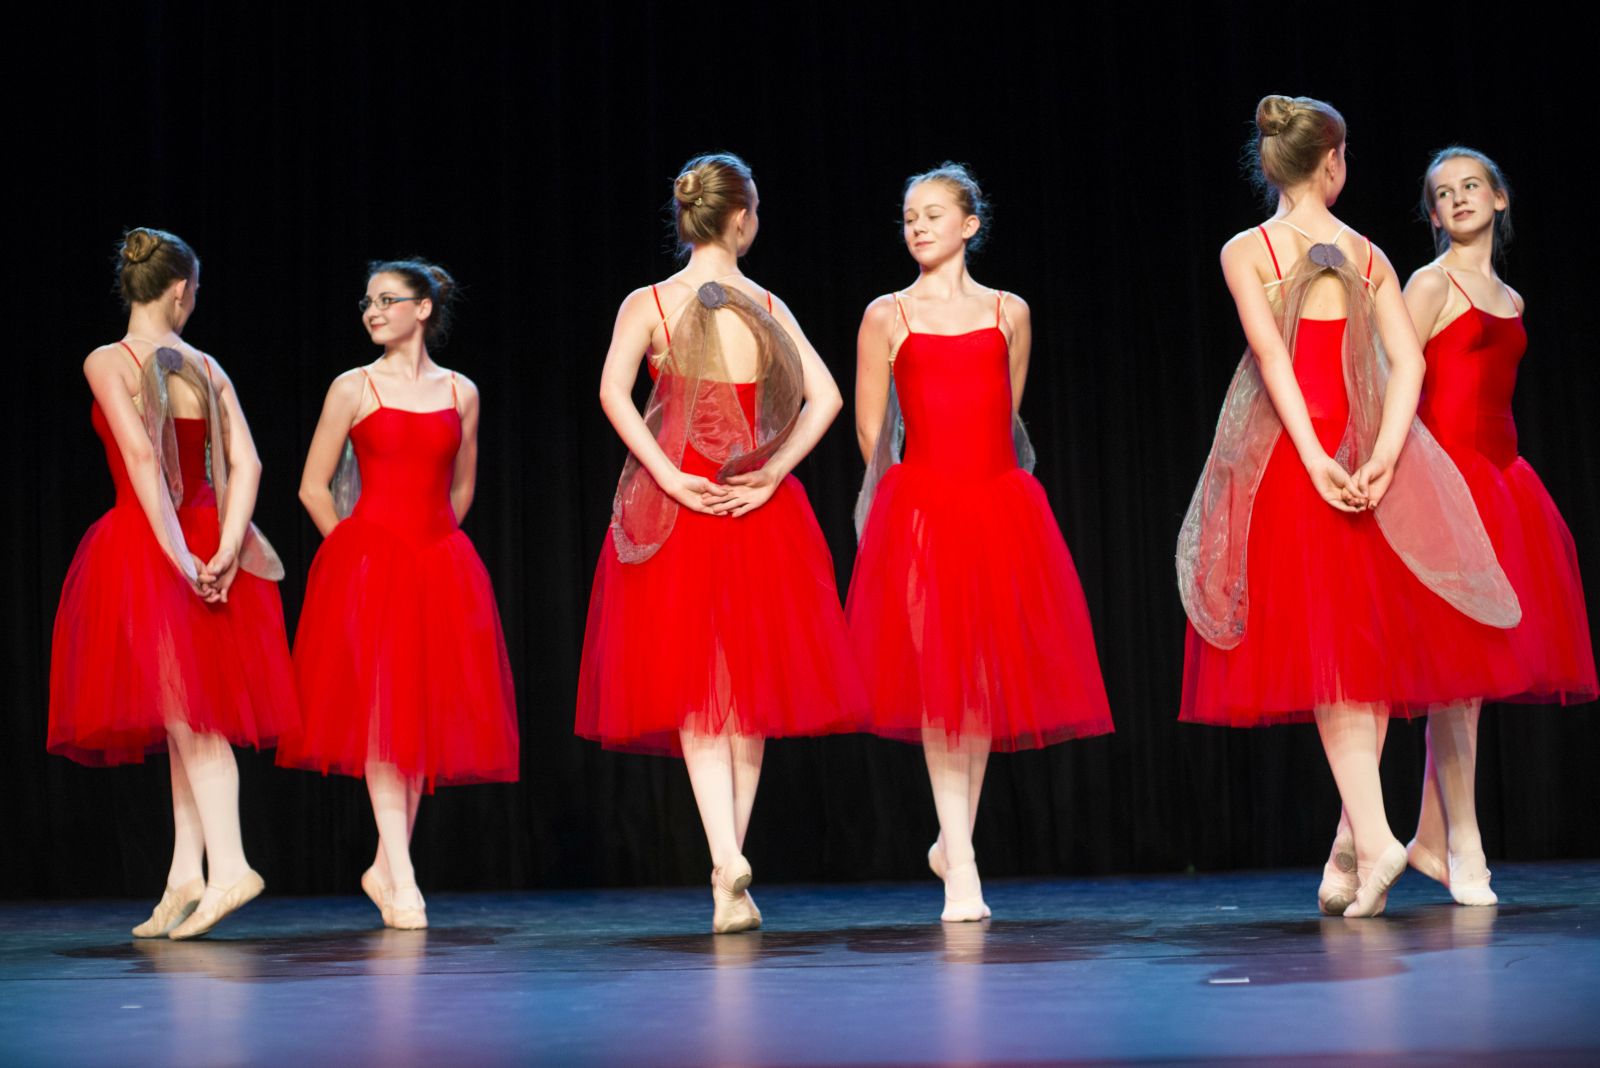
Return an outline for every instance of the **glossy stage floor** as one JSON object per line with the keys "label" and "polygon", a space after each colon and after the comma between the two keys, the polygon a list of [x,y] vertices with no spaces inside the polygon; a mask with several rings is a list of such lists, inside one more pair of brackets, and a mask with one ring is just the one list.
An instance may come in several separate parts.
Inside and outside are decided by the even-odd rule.
{"label": "glossy stage floor", "polygon": [[940,925],[938,884],[756,887],[768,927],[742,936],[708,935],[709,893],[700,889],[433,895],[428,932],[382,931],[364,898],[262,898],[199,942],[135,941],[124,934],[149,902],[0,904],[0,1064],[337,1065],[786,1065],[1343,1063],[1361,1054],[1400,1064],[1600,1063],[1600,863],[1496,866],[1497,909],[1454,907],[1437,886],[1412,873],[1397,886],[1383,920],[1320,919],[1311,909],[1317,878],[1310,871],[990,883],[986,892],[996,918],[984,924]]}

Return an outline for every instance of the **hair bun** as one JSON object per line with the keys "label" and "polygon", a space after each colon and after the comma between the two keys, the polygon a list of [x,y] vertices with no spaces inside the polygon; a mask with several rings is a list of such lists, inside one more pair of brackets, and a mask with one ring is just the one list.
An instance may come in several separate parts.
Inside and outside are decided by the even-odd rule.
{"label": "hair bun", "polygon": [[1269,95],[1260,100],[1256,113],[1256,126],[1262,136],[1275,136],[1281,134],[1289,125],[1298,110],[1295,98],[1281,95]]}
{"label": "hair bun", "polygon": [[456,287],[455,279],[443,268],[436,265],[430,265],[427,269],[437,288],[441,299],[448,300]]}
{"label": "hair bun", "polygon": [[704,183],[700,174],[695,170],[688,170],[678,176],[674,184],[674,191],[675,199],[681,204],[689,204],[703,196]]}
{"label": "hair bun", "polygon": [[147,229],[141,227],[130,230],[125,234],[120,256],[124,262],[130,264],[142,263],[152,256],[162,243],[161,238]]}

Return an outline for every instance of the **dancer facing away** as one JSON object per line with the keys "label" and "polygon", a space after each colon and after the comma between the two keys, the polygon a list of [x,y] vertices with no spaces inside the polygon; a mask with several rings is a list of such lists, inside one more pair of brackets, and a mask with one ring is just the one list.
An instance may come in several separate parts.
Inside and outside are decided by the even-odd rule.
{"label": "dancer facing away", "polygon": [[[1423,175],[1422,211],[1432,226],[1438,258],[1412,276],[1404,295],[1428,362],[1418,416],[1447,451],[1467,482],[1499,559],[1521,603],[1524,617],[1511,636],[1531,675],[1527,691],[1512,700],[1569,703],[1593,700],[1597,692],[1596,670],[1574,542],[1561,515],[1533,469],[1519,455],[1511,405],[1518,365],[1526,348],[1522,298],[1501,280],[1494,266],[1510,237],[1510,189],[1496,163],[1479,151],[1457,146],[1437,152]],[[1446,885],[1455,901],[1464,905],[1495,905],[1475,808],[1475,757],[1481,697],[1430,707],[1427,731],[1428,753],[1418,830],[1408,849],[1411,866]]]}
{"label": "dancer facing away", "polygon": [[947,163],[907,180],[903,200],[903,235],[920,275],[905,291],[879,297],[867,307],[858,335],[856,437],[869,468],[856,511],[860,545],[846,605],[851,631],[872,700],[874,734],[923,744],[940,830],[927,861],[945,883],[944,921],[982,920],[991,914],[983,899],[972,838],[988,753],[1038,747],[1113,730],[1085,600],[1072,560],[1042,488],[1029,472],[1033,455],[1016,415],[1026,382],[1031,346],[1031,313],[1022,298],[981,285],[968,274],[967,257],[986,238],[987,202],[965,167]]}
{"label": "dancer facing away", "polygon": [[[589,607],[577,703],[576,733],[612,748],[683,756],[712,855],[713,931],[724,933],[759,927],[762,917],[748,891],[753,873],[742,852],[768,738],[857,730],[866,705],[849,646],[829,552],[793,468],[810,452],[843,405],[834,381],[786,305],[742,273],[738,263],[757,235],[759,198],[748,165],[729,153],[692,158],[674,182],[674,218],[688,263],[668,280],[632,292],[620,306],[601,378],[600,403],[629,452],[615,498],[610,531],[601,551]],[[640,364],[646,357],[655,384],[642,416],[631,399]]]}
{"label": "dancer facing away", "polygon": [[295,643],[295,661],[304,713],[304,732],[283,740],[279,763],[366,778],[379,838],[376,859],[360,880],[388,926],[407,930],[428,926],[409,848],[421,795],[439,785],[517,781],[519,746],[514,687],[488,572],[459,524],[473,503],[480,393],[468,379],[435,363],[429,350],[443,345],[456,283],[442,268],[419,260],[372,262],[360,308],[364,327],[384,354],[372,364],[342,373],[331,385],[306,460],[299,497],[325,538],[313,563]]}
{"label": "dancer facing away", "polygon": [[126,234],[118,255],[119,290],[130,314],[124,339],[91,352],[83,366],[95,399],[90,421],[103,442],[117,502],[84,536],[65,580],[53,633],[48,749],[87,765],[141,762],[147,752],[165,749],[170,756],[175,844],[165,892],[149,919],[132,930],[136,937],[195,938],[263,891],[263,880],[246,862],[239,825],[237,768],[230,744],[268,746],[297,721],[298,713],[277,582],[283,566],[250,521],[262,469],[235,390],[219,364],[180,338],[197,302],[200,263],[189,244],[165,231],[137,227]]}
{"label": "dancer facing away", "polygon": [[1261,180],[1276,192],[1277,211],[1266,223],[1236,235],[1223,247],[1222,267],[1249,344],[1219,419],[1216,440],[1180,533],[1177,577],[1188,617],[1182,720],[1243,727],[1315,719],[1353,835],[1335,844],[1318,897],[1323,911],[1353,917],[1378,915],[1407,860],[1385,817],[1377,766],[1389,715],[1468,695],[1515,693],[1526,684],[1507,631],[1521,616],[1515,595],[1496,561],[1465,485],[1438,445],[1413,419],[1424,370],[1420,349],[1388,258],[1330,213],[1346,179],[1344,120],[1332,106],[1306,97],[1268,96],[1257,106],[1255,152]]}

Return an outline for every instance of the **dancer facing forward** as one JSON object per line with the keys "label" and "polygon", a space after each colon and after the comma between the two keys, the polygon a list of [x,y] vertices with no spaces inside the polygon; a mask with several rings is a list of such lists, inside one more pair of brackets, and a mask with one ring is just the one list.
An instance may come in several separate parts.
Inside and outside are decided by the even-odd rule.
{"label": "dancer facing forward", "polygon": [[429,351],[444,343],[456,284],[443,269],[417,259],[369,264],[366,294],[359,302],[364,327],[384,353],[374,364],[342,373],[331,386],[308,453],[300,497],[325,539],[313,563],[295,643],[295,659],[305,718],[304,731],[280,745],[279,763],[366,778],[379,837],[377,856],[360,881],[388,926],[409,929],[428,926],[423,902],[408,849],[422,793],[441,785],[518,779],[518,731],[513,683],[490,579],[460,523],[474,501],[480,392],[468,379],[435,363]]}
{"label": "dancer facing forward", "polygon": [[1277,210],[1269,222],[1236,235],[1222,249],[1222,267],[1249,344],[1224,404],[1213,448],[1179,536],[1179,590],[1189,617],[1181,720],[1248,727],[1315,719],[1354,836],[1335,843],[1318,897],[1324,911],[1353,917],[1378,915],[1407,858],[1386,820],[1377,768],[1389,714],[1469,695],[1514,693],[1526,684],[1506,630],[1520,618],[1515,595],[1496,562],[1466,487],[1444,453],[1414,419],[1424,362],[1389,260],[1330,212],[1346,180],[1344,120],[1331,105],[1305,97],[1268,96],[1257,106],[1255,152],[1262,181],[1276,193]]}
{"label": "dancer facing forward", "polygon": [[1026,381],[1031,347],[1030,310],[1021,298],[978,284],[967,271],[967,255],[986,238],[987,205],[977,183],[963,166],[948,163],[908,180],[904,189],[902,233],[920,276],[907,290],[877,298],[867,307],[858,335],[856,436],[868,469],[856,510],[860,544],[846,607],[851,631],[873,701],[873,733],[923,745],[941,834],[928,851],[929,867],[945,881],[945,922],[988,918],[971,839],[989,752],[1032,748],[1113,730],[1085,600],[1073,563],[1041,486],[1028,471],[1033,457],[1016,415]]}
{"label": "dancer facing forward", "polygon": [[[1428,362],[1418,414],[1464,475],[1500,561],[1522,605],[1523,619],[1511,636],[1531,675],[1527,691],[1511,700],[1574,703],[1595,699],[1596,671],[1574,540],[1535,471],[1519,456],[1511,403],[1519,364],[1526,347],[1522,298],[1501,280],[1494,267],[1510,236],[1510,189],[1497,165],[1481,151],[1453,146],[1437,153],[1424,173],[1422,211],[1432,225],[1438,259],[1411,276],[1404,295]],[[1445,884],[1458,904],[1495,905],[1475,809],[1475,757],[1481,697],[1431,707],[1427,729],[1428,755],[1417,834],[1407,849],[1411,867]]]}
{"label": "dancer facing forward", "polygon": [[136,937],[195,938],[262,891],[264,882],[245,860],[239,824],[237,766],[229,743],[265,747],[297,722],[297,707],[277,581],[284,573],[275,553],[250,523],[261,467],[236,392],[220,364],[179,337],[196,307],[200,263],[186,242],[166,231],[138,228],[127,232],[118,255],[120,292],[130,314],[125,338],[92,351],[83,366],[95,398],[90,421],[104,444],[117,502],[84,536],[65,580],[53,634],[48,749],[82,763],[100,766],[142,761],[147,751],[167,750],[171,764],[174,846],[165,892],[149,919],[132,930]]}
{"label": "dancer facing forward", "polygon": [[[688,261],[682,270],[658,284],[636,290],[621,303],[601,378],[600,404],[629,451],[615,498],[610,532],[601,551],[589,607],[577,703],[576,733],[615,749],[682,755],[687,768],[712,858],[713,931],[724,933],[759,927],[762,918],[747,890],[753,875],[742,853],[767,738],[857,730],[866,703],[852,661],[831,559],[800,483],[788,473],[811,451],[843,404],[832,377],[785,304],[741,273],[738,263],[758,234],[758,194],[748,166],[733,154],[715,154],[690,160],[674,183],[674,218]],[[642,417],[631,397],[640,364],[646,357],[655,383]]]}

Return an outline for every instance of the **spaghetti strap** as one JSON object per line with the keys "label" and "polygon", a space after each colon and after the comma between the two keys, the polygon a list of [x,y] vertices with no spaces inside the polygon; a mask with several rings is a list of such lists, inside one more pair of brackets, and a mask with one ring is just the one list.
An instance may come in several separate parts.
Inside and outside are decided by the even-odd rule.
{"label": "spaghetti strap", "polygon": [[1272,259],[1276,280],[1282,281],[1281,269],[1269,236],[1264,223],[1257,228],[1260,233]]}
{"label": "spaghetti strap", "polygon": [[901,300],[901,294],[897,292],[892,294],[896,307],[908,333],[908,334],[913,332]]}
{"label": "spaghetti strap", "polygon": [[1364,275],[1364,279],[1370,283],[1372,270],[1374,263],[1375,256],[1374,247],[1369,237],[1365,238],[1368,250],[1368,260]]}
{"label": "spaghetti strap", "polygon": [[1434,264],[1441,272],[1445,274],[1450,283],[1456,288],[1467,301],[1470,307],[1476,310],[1476,306],[1467,292],[1452,275],[1450,271],[1439,264]]}
{"label": "spaghetti strap", "polygon": [[119,340],[118,344],[125,350],[134,363],[138,370],[142,371],[142,362],[139,360],[135,351],[125,340]]}
{"label": "spaghetti strap", "polygon": [[769,315],[773,314],[773,309],[772,298],[770,290],[765,290],[766,302],[766,307]]}
{"label": "spaghetti strap", "polygon": [[376,386],[375,382],[370,374],[365,368],[360,368],[361,371],[367,384],[371,389],[380,409],[384,406]]}
{"label": "spaghetti strap", "polygon": [[671,340],[670,329],[667,323],[667,318],[659,298],[656,284],[652,284],[650,288],[657,307],[661,323],[669,349],[671,345]]}

